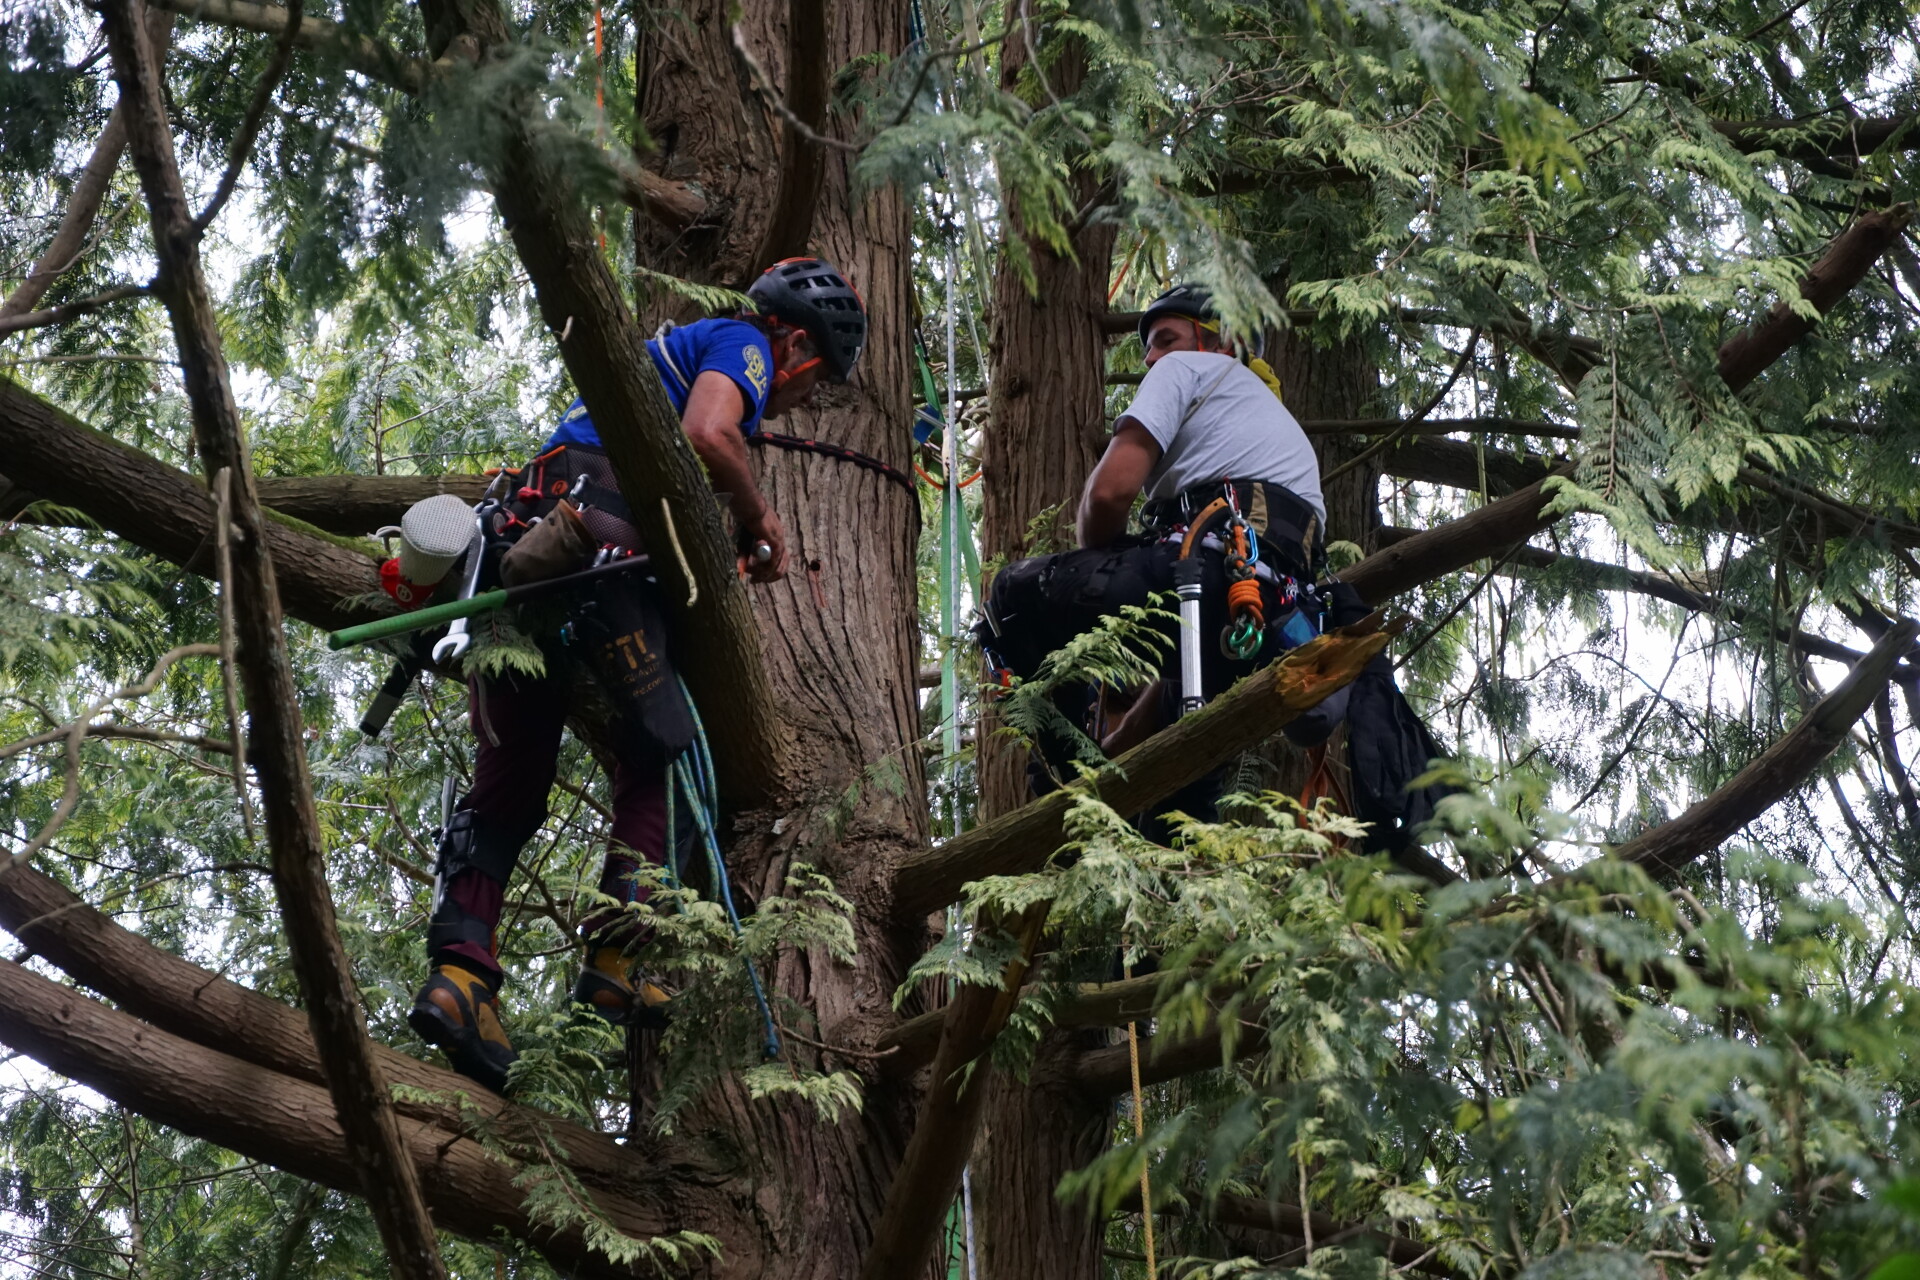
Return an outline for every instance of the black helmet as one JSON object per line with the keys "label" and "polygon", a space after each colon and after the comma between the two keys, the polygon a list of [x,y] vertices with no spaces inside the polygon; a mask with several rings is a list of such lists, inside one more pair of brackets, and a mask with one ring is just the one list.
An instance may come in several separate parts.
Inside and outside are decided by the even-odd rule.
{"label": "black helmet", "polygon": [[1160,319],[1170,315],[1184,316],[1199,321],[1216,321],[1211,292],[1202,286],[1191,284],[1176,284],[1155,298],[1142,314],[1138,327],[1139,338],[1144,348],[1152,325]]}
{"label": "black helmet", "polygon": [[[1199,322],[1218,324],[1219,318],[1213,304],[1211,292],[1203,286],[1192,284],[1177,284],[1168,289],[1153,300],[1142,314],[1138,327],[1138,332],[1142,346],[1146,346],[1149,332],[1156,321],[1170,315],[1184,316]],[[1245,357],[1261,357],[1264,351],[1264,336],[1257,333],[1250,338],[1237,334],[1228,334],[1222,327],[1218,334],[1222,346],[1229,352]]]}
{"label": "black helmet", "polygon": [[809,334],[833,382],[845,382],[852,372],[862,350],[867,332],[866,311],[858,293],[832,265],[814,257],[795,257],[778,262],[764,272],[746,291],[761,315],[776,318]]}

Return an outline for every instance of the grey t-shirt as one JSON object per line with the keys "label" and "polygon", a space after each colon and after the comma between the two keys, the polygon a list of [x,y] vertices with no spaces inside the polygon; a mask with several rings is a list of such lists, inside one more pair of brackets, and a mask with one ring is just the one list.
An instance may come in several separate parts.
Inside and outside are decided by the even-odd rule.
{"label": "grey t-shirt", "polygon": [[1149,502],[1172,497],[1192,485],[1226,479],[1261,480],[1281,484],[1309,503],[1325,522],[1325,511],[1317,459],[1298,422],[1259,377],[1233,357],[1219,353],[1173,352],[1161,357],[1146,375],[1124,416],[1135,420],[1159,443],[1163,454],[1146,481],[1145,494]]}

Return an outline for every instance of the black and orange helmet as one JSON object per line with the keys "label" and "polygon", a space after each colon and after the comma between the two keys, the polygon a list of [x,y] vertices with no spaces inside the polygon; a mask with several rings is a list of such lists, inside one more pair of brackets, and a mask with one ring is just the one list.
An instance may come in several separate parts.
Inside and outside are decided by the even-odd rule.
{"label": "black and orange helmet", "polygon": [[806,332],[812,340],[832,382],[845,382],[851,375],[866,341],[868,325],[865,307],[856,289],[829,263],[814,257],[795,257],[778,262],[764,272],[747,291],[759,313]]}

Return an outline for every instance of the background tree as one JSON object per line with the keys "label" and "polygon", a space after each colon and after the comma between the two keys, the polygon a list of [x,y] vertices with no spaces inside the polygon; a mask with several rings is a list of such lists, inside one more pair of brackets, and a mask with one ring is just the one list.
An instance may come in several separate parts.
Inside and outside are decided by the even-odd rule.
{"label": "background tree", "polygon": [[[27,1075],[6,1100],[8,1246],[47,1274],[378,1270],[354,1126],[379,1108],[324,1076],[294,998],[320,970],[282,941],[286,807],[310,802],[376,1077],[394,1086],[399,1163],[418,1169],[449,1272],[919,1274],[943,1270],[937,1231],[971,1152],[981,1274],[1142,1275],[1141,1165],[1172,1274],[1249,1254],[1242,1271],[1568,1268],[1857,1271],[1902,1247],[1912,829],[1912,326],[1910,17],[1880,4],[1356,8],[1164,4],[881,6],[780,7],[204,6],[144,18],[46,7],[6,20],[5,334],[3,545],[10,847],[36,856],[1,872],[0,1038],[115,1104]],[[917,665],[960,659],[937,625],[907,626],[946,538],[884,474],[818,453],[763,450],[762,481],[795,535],[801,570],[751,598],[725,575],[726,542],[637,348],[656,319],[721,304],[769,260],[810,247],[851,271],[877,320],[862,377],[791,428],[907,468],[915,334],[949,387],[990,388],[951,429],[986,474],[965,498],[993,559],[1022,549],[1035,516],[1071,499],[1138,364],[1127,311],[1175,276],[1203,278],[1239,325],[1269,327],[1288,399],[1322,448],[1341,569],[1369,598],[1413,614],[1399,675],[1459,754],[1464,785],[1421,885],[1335,844],[1350,828],[1267,800],[1169,850],[1145,845],[1116,821],[1261,740],[1311,684],[1298,666],[1253,683],[1095,783],[1101,804],[1023,806],[1004,762],[942,762],[980,790],[950,812],[990,821],[930,849]],[[521,1071],[515,1103],[457,1098],[404,1028],[441,777],[466,768],[457,684],[432,680],[378,745],[350,727],[384,661],[330,653],[289,627],[290,691],[253,684],[275,613],[334,627],[374,607],[370,531],[426,491],[478,492],[473,471],[519,454],[578,388],[647,520],[665,499],[688,560],[663,574],[727,792],[727,859],[754,910],[741,943],[690,897],[657,926],[686,1011],[664,1044],[616,1045],[556,1014],[605,801],[588,715],[503,930]],[[1152,1014],[1142,1053],[1148,1140],[1108,1110],[1133,1073],[1107,1028]],[[760,957],[787,1038],[785,1063],[762,1064],[742,956]],[[164,50],[165,93],[116,107],[135,28]],[[154,143],[166,136],[203,237],[158,217]],[[238,466],[209,431],[223,361],[251,450]],[[1106,983],[1119,941],[1156,953],[1165,977]],[[307,782],[270,755],[275,725],[303,725]],[[1336,680],[1381,640],[1349,637],[1311,655]],[[193,239],[214,307],[182,329]],[[229,468],[230,509],[183,473]],[[270,557],[277,592],[221,566]],[[1076,675],[1124,662],[1097,644],[1072,656]],[[227,606],[243,642],[231,663],[219,651]],[[928,921],[962,896],[966,930]],[[957,359],[936,330],[955,300]]]}

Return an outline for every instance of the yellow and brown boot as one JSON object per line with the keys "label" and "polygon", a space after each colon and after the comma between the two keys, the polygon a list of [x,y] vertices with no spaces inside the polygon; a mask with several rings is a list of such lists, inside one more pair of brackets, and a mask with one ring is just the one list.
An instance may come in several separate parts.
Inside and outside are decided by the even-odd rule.
{"label": "yellow and brown boot", "polygon": [[407,1021],[425,1041],[443,1050],[452,1069],[499,1095],[506,1092],[509,1067],[517,1058],[500,1021],[496,991],[482,974],[450,962],[436,965],[430,978],[417,995]]}
{"label": "yellow and brown boot", "polygon": [[573,990],[572,1000],[614,1026],[635,1026],[645,1029],[664,1030],[668,1024],[668,1007],[672,999],[666,989],[642,975],[630,978],[631,962],[621,945],[589,943],[586,962]]}

